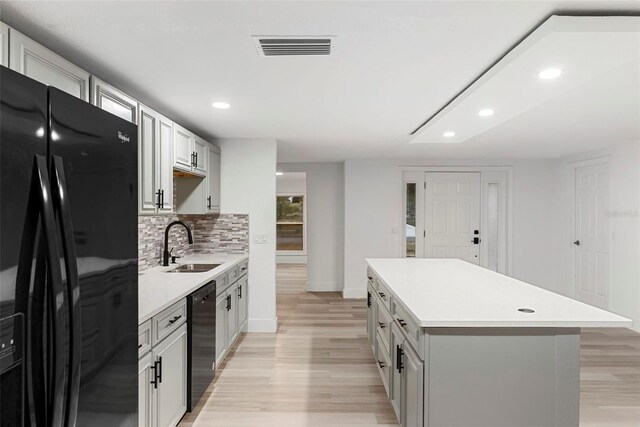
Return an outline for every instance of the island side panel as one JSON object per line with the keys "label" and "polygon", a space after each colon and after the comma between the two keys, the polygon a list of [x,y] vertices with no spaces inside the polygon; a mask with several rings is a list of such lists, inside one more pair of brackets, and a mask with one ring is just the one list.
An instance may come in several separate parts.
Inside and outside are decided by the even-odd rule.
{"label": "island side panel", "polygon": [[579,329],[553,328],[429,328],[425,330],[425,376],[425,426],[462,426],[479,425],[512,427],[567,426],[579,426]]}

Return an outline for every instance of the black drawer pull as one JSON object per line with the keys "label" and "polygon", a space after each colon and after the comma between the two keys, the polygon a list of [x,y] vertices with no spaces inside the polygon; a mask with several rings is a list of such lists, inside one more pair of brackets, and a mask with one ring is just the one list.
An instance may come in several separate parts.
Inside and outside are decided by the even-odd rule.
{"label": "black drawer pull", "polygon": [[385,298],[386,298],[386,294],[382,292],[378,292],[380,296],[380,297]]}
{"label": "black drawer pull", "polygon": [[149,368],[152,369],[154,371],[153,374],[153,379],[149,382],[154,385],[154,389],[157,389],[158,379],[157,373],[158,369],[158,361],[155,361],[153,365]]}
{"label": "black drawer pull", "polygon": [[138,345],[138,349],[142,348],[142,346],[144,345],[140,344]]}
{"label": "black drawer pull", "polygon": [[378,363],[379,367],[383,369],[384,367],[385,369],[386,364],[385,366],[384,362],[380,361],[376,362]]}
{"label": "black drawer pull", "polygon": [[173,324],[174,323],[183,316],[181,315],[177,316],[176,315],[173,319],[169,320],[169,324]]}
{"label": "black drawer pull", "polygon": [[386,328],[386,324],[382,322],[378,322],[380,328],[382,329]]}
{"label": "black drawer pull", "polygon": [[400,325],[400,326],[404,327],[408,324],[402,319],[398,318],[397,320]]}
{"label": "black drawer pull", "polygon": [[404,353],[402,348],[398,344],[396,347],[396,367],[399,373],[402,373],[402,369],[404,368],[403,363],[403,357]]}

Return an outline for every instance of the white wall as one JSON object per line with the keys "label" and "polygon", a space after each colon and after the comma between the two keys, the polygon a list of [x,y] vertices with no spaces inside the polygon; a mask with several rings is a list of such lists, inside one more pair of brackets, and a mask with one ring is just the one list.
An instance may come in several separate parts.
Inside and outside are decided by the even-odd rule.
{"label": "white wall", "polygon": [[276,176],[276,190],[277,194],[306,194],[306,173],[302,172],[289,172],[287,173],[283,173],[283,175]]}
{"label": "white wall", "polygon": [[[615,145],[607,149],[576,155],[564,160],[568,163],[603,157],[609,158],[609,210],[617,214],[610,217],[610,301],[609,309],[618,314],[630,318],[634,321],[633,329],[640,332],[640,218],[638,213],[640,209],[640,141]],[[565,233],[563,237],[564,245],[564,269],[562,273],[569,288],[570,295],[573,295],[574,289],[572,258],[574,236],[572,228],[572,192],[569,186],[571,182],[571,169],[565,165],[565,184],[564,188],[565,210],[563,226]]]}
{"label": "white wall", "polygon": [[[275,140],[251,140],[231,139],[218,141],[221,151],[221,209],[223,213],[245,213],[249,215],[249,231],[250,235],[249,248],[249,310],[248,331],[253,332],[275,332],[277,328],[276,305],[275,260],[275,238],[276,206],[275,202],[276,184],[275,174],[276,168],[277,144]],[[266,236],[266,244],[256,243],[257,236]]]}
{"label": "white wall", "polygon": [[401,255],[401,209],[402,203],[401,166],[513,166],[514,246],[514,277],[554,291],[566,293],[556,261],[558,239],[557,230],[557,218],[561,209],[561,172],[558,161],[537,160],[533,161],[480,161],[476,160],[460,161],[444,161],[379,159],[375,160],[347,160],[344,167],[345,193],[345,253],[344,298],[364,298],[366,294],[366,266],[364,259],[370,257],[397,257]]}
{"label": "white wall", "polygon": [[338,291],[343,289],[344,234],[343,230],[344,220],[344,194],[343,163],[278,163],[278,170],[284,172],[306,172],[307,220],[307,291]]}

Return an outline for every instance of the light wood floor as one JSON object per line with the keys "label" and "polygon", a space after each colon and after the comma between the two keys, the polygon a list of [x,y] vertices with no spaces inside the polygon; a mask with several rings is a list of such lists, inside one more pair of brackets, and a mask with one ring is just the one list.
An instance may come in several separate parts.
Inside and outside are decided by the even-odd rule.
{"label": "light wood floor", "polygon": [[[395,416],[388,401],[367,340],[365,331],[366,311],[362,300],[343,300],[340,293],[305,293],[306,269],[305,265],[279,265],[277,273],[277,310],[279,329],[276,334],[246,334],[240,338],[223,364],[218,368],[217,377],[193,413],[185,415],[180,427],[225,426],[293,427],[322,426],[358,427],[369,426],[397,426]],[[583,331],[581,358],[581,426],[596,427],[640,427],[640,335],[623,329],[613,330],[590,329]]]}

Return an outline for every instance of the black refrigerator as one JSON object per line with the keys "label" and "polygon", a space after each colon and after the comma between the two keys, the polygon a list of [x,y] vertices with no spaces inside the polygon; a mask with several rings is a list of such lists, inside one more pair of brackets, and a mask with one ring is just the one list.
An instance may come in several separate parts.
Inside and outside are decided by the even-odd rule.
{"label": "black refrigerator", "polygon": [[137,426],[138,382],[137,326],[138,322],[137,221],[137,126],[52,87],[48,87],[4,67],[0,67],[0,422],[2,426],[60,427],[81,426]]}

